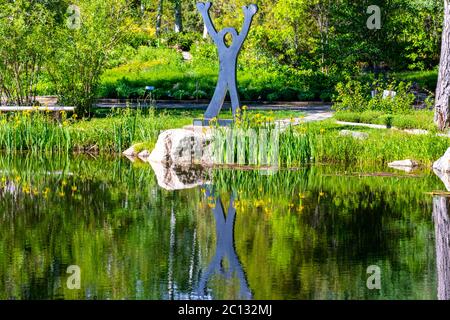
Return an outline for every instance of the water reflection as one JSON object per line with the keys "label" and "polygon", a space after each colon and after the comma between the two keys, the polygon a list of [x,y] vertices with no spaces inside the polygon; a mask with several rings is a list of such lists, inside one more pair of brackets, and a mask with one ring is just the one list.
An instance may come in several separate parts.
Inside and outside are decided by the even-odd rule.
{"label": "water reflection", "polygon": [[[215,170],[207,177],[202,170],[154,174],[148,164],[131,163],[118,159],[60,158],[4,157],[0,156],[0,241],[0,299],[320,299],[425,299],[448,298],[448,202],[436,202],[426,192],[443,188],[441,181],[430,173],[415,176],[387,176],[346,174],[347,168],[315,167],[296,170],[281,170],[271,175],[262,175],[258,172],[233,170]],[[382,291],[370,291],[366,286],[368,265],[378,265],[382,271]],[[66,287],[67,267],[74,264],[80,266],[82,273],[81,290],[70,290]],[[378,172],[367,167],[364,172]],[[434,222],[429,218],[434,209]]]}
{"label": "water reflection", "polygon": [[449,215],[450,199],[442,196],[436,196],[433,200],[433,218],[435,226],[436,257],[438,284],[438,300],[450,300],[450,224]]}
{"label": "water reflection", "polygon": [[215,218],[216,230],[216,245],[215,254],[206,270],[202,275],[198,287],[198,297],[202,299],[208,296],[207,289],[208,280],[215,274],[219,274],[225,279],[230,280],[237,275],[240,285],[240,293],[239,298],[244,299],[252,299],[252,293],[248,286],[246,275],[236,252],[234,240],[234,229],[236,216],[235,199],[235,195],[231,194],[227,213],[225,216],[225,210],[220,196],[215,195],[212,191],[210,187],[205,187],[205,193],[206,197],[215,199],[215,203],[212,209]]}

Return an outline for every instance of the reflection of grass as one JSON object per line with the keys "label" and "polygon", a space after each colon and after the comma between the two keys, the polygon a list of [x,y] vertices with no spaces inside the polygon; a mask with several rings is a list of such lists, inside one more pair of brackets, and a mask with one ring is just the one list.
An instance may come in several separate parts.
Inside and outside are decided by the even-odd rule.
{"label": "reflection of grass", "polygon": [[[21,177],[20,183],[41,190],[50,189],[48,199],[19,191],[16,195],[0,194],[0,299],[90,299],[94,296],[100,299],[170,299],[167,283],[172,283],[178,294],[187,297],[198,284],[200,274],[205,271],[215,253],[216,241],[213,212],[200,188],[169,193],[158,188],[152,171],[147,164],[138,167],[125,160],[101,157],[94,161],[88,156],[67,157],[61,156],[49,158],[34,156],[14,157],[0,155],[1,177],[6,176],[8,181]],[[429,215],[432,210],[432,200],[423,192],[438,189],[440,181],[435,177],[408,178],[352,177],[342,176],[349,168],[318,167],[279,171],[265,175],[255,171],[213,170],[214,185],[224,204],[228,204],[231,188],[236,191],[238,203],[235,230],[235,247],[255,299],[383,299],[434,298],[436,294],[432,289],[435,283],[433,227]],[[382,292],[372,293],[365,289],[366,267],[374,263],[381,267],[384,275],[393,281],[384,283]],[[237,290],[234,280],[216,278],[207,284],[213,298],[236,299]],[[67,265],[78,264],[82,271],[82,290],[68,290],[65,285]],[[63,185],[66,189],[63,198],[57,194]],[[378,169],[356,168],[358,172],[374,171]],[[71,196],[72,185],[77,186],[76,197]]]}

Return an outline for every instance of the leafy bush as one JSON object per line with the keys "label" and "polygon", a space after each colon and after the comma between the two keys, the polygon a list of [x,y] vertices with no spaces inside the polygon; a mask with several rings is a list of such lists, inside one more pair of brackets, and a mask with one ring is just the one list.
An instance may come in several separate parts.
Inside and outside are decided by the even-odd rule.
{"label": "leafy bush", "polygon": [[201,35],[198,33],[191,32],[187,33],[177,33],[173,32],[166,35],[165,36],[168,45],[171,46],[175,46],[184,51],[190,51],[193,44],[197,41],[198,41],[202,40]]}
{"label": "leafy bush", "polygon": [[339,82],[336,86],[337,95],[334,101],[335,103],[333,109],[337,111],[350,111],[354,112],[363,111],[367,108],[368,102],[368,96],[367,92],[370,89],[365,85],[358,81],[352,80],[345,83]]}
{"label": "leafy bush", "polygon": [[[377,111],[390,114],[406,114],[413,111],[413,105],[416,97],[409,91],[410,85],[400,81],[398,84],[392,83],[386,85],[382,84],[376,83],[371,87],[366,83],[355,80],[351,80],[344,84],[340,82],[336,87],[337,94],[334,100],[335,101],[334,110],[339,111],[361,112],[366,111]],[[393,97],[389,96],[385,97],[383,92],[388,91],[395,91],[396,95]],[[370,96],[373,91],[375,93],[374,97]]]}

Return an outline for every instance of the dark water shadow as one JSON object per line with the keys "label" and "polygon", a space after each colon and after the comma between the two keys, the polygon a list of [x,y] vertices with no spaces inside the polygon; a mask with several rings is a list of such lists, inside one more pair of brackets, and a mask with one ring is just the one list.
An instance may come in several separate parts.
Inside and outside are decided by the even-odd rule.
{"label": "dark water shadow", "polygon": [[[234,231],[236,216],[236,210],[234,206],[235,195],[231,194],[227,215],[225,215],[225,210],[220,196],[216,196],[215,199],[215,206],[212,210],[216,221],[216,249],[215,254],[205,271],[201,275],[197,291],[199,299],[204,299],[208,297],[207,289],[207,285],[212,276],[218,274],[228,280],[232,279],[235,274],[239,280],[240,288],[239,298],[248,300],[253,298],[252,292],[248,285],[247,278],[236,251],[234,240]],[[210,187],[206,187],[206,197],[215,197],[214,192]],[[224,268],[224,261],[228,261],[228,267]]]}

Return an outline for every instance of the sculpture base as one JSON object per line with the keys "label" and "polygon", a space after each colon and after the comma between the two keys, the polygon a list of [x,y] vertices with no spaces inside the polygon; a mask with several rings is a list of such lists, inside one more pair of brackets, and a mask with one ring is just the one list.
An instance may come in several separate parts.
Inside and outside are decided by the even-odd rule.
{"label": "sculpture base", "polygon": [[210,125],[214,126],[225,127],[230,127],[234,122],[234,120],[230,119],[214,119],[214,121],[211,120],[213,119],[194,119],[193,124],[194,127],[209,127]]}

